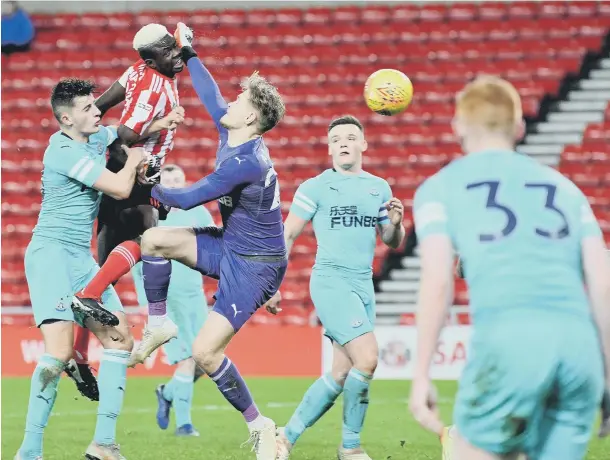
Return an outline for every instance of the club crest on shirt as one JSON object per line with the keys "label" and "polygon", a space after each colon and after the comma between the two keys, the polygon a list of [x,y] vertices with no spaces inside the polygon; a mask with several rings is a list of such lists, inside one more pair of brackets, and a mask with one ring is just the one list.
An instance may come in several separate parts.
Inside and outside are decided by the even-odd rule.
{"label": "club crest on shirt", "polygon": [[377,189],[374,188],[369,191],[369,193],[373,196],[379,196],[379,193]]}
{"label": "club crest on shirt", "polygon": [[62,300],[61,298],[56,306],[56,311],[61,312],[66,311],[67,308],[64,302],[64,301],[63,297]]}

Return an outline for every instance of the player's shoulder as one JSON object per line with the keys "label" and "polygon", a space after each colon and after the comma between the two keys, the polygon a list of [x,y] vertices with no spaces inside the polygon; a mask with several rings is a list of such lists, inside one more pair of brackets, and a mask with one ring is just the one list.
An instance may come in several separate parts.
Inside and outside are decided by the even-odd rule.
{"label": "player's shoulder", "polygon": [[367,171],[363,171],[361,176],[373,185],[375,186],[383,189],[390,188],[390,186],[386,179],[368,172]]}
{"label": "player's shoulder", "polygon": [[73,151],[79,150],[78,144],[74,142],[71,138],[66,135],[60,130],[52,135],[49,139],[49,143],[43,158],[43,163],[60,157],[67,150]]}
{"label": "player's shoulder", "polygon": [[313,186],[327,184],[332,183],[336,180],[340,178],[338,174],[331,168],[330,168],[317,175],[306,180],[303,185],[307,184],[307,186]]}

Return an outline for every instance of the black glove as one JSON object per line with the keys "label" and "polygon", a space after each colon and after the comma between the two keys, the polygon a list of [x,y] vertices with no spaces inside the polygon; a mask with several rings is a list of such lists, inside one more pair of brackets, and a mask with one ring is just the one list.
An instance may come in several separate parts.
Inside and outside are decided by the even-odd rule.
{"label": "black glove", "polygon": [[195,57],[199,57],[195,51],[192,47],[188,46],[184,46],[181,50],[182,55],[182,59],[184,63],[188,63],[188,60]]}
{"label": "black glove", "polygon": [[[171,208],[171,207],[168,206],[162,203],[161,202],[150,195],[149,202],[149,204],[158,210],[159,216],[159,220],[166,220],[168,214]],[[151,194],[153,186],[150,187],[150,191],[149,193]]]}

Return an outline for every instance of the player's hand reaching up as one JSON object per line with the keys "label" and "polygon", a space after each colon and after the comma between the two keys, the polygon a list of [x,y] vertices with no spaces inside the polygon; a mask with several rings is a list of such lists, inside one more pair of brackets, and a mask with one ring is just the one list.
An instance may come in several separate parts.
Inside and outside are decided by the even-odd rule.
{"label": "player's hand reaching up", "polygon": [[276,315],[283,310],[279,307],[279,305],[281,301],[281,295],[280,291],[277,291],[276,293],[265,305],[266,310],[270,313],[274,315]]}
{"label": "player's hand reaching up", "polygon": [[415,419],[421,426],[441,436],[444,426],[440,418],[437,403],[438,395],[436,389],[430,380],[426,378],[421,378],[412,380],[411,394],[409,400],[409,408]]}
{"label": "player's hand reaching up", "polygon": [[147,154],[145,150],[141,147],[136,147],[130,148],[125,145],[121,146],[127,157],[125,165],[126,167],[133,168],[137,169],[138,171],[146,164],[147,158]]}
{"label": "player's hand reaching up", "polygon": [[404,214],[404,206],[401,201],[397,198],[393,197],[388,201],[384,205],[388,212],[388,216],[392,225],[398,226],[403,222]]}

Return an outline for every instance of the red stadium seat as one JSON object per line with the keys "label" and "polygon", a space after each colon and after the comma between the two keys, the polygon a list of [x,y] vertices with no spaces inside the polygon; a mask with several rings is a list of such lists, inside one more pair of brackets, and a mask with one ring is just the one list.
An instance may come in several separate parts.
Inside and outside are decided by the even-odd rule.
{"label": "red stadium seat", "polygon": [[[32,51],[2,58],[3,157],[2,296],[4,306],[29,303],[23,277],[23,253],[40,207],[40,175],[42,152],[56,126],[48,102],[49,90],[62,75],[92,78],[105,90],[137,56],[131,45],[136,28],[151,22],[161,22],[171,29],[182,19],[195,29],[196,44],[227,99],[237,95],[239,79],[257,69],[279,87],[289,109],[281,127],[265,136],[282,178],[282,206],[285,211],[298,184],[328,167],[324,134],[329,119],[347,112],[360,117],[366,125],[370,148],[366,156],[366,168],[387,178],[403,201],[410,205],[416,186],[461,153],[450,126],[453,98],[466,82],[481,73],[500,74],[514,83],[522,97],[525,114],[536,116],[542,97],[555,94],[567,72],[578,72],[585,53],[599,50],[610,26],[610,7],[604,2],[530,2],[483,3],[375,5],[296,9],[263,9],[219,11],[145,11],[140,13],[33,15],[38,31]],[[587,127],[581,146],[567,146],[559,169],[581,185],[590,198],[605,232],[610,231],[610,147],[610,124],[600,123]],[[181,103],[187,109],[187,120],[176,141],[172,159],[186,168],[188,181],[196,180],[214,168],[212,155],[217,142],[214,126],[192,89],[187,72],[180,77]],[[369,75],[380,67],[403,69],[414,82],[415,94],[411,108],[400,116],[385,117],[370,112],[361,101],[362,86]],[[294,310],[290,321],[306,323],[311,301],[303,294],[317,245],[309,227],[296,244],[287,281],[286,297]],[[120,284],[123,301],[135,304],[135,296],[127,280]],[[457,281],[456,302],[467,303],[468,297],[463,282]],[[379,245],[373,267],[378,271],[388,250]],[[106,115],[107,122],[117,122],[120,106]],[[209,281],[205,290],[208,297],[215,291],[215,283]],[[219,222],[218,210],[212,205],[213,217]],[[458,322],[470,321],[466,313]],[[605,117],[610,121],[610,106]]]}

